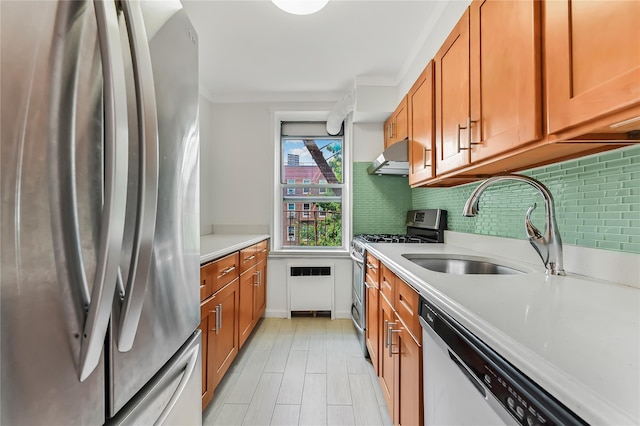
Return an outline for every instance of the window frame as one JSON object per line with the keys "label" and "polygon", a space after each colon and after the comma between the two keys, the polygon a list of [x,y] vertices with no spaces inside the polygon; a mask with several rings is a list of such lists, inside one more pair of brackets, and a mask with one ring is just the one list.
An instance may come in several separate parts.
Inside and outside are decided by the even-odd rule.
{"label": "window frame", "polygon": [[[273,111],[273,139],[274,143],[273,182],[272,237],[272,252],[276,255],[280,252],[284,254],[289,253],[339,253],[343,255],[348,254],[348,248],[351,235],[352,224],[351,201],[352,169],[351,165],[353,124],[351,114],[346,118],[344,124],[344,134],[342,138],[342,184],[336,186],[342,188],[341,211],[342,224],[341,246],[285,246],[283,240],[288,238],[288,232],[286,236],[283,227],[285,222],[283,204],[284,191],[282,189],[281,179],[283,155],[281,132],[281,122],[294,122],[325,121],[329,111]],[[332,138],[328,134],[326,138]]]}

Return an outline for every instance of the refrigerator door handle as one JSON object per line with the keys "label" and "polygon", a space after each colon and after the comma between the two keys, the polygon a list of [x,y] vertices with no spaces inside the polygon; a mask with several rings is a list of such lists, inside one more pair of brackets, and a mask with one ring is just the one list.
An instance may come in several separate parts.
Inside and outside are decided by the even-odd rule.
{"label": "refrigerator door handle", "polygon": [[117,338],[117,347],[120,352],[127,352],[132,348],[139,323],[153,256],[153,246],[157,212],[159,178],[158,173],[158,158],[159,144],[157,108],[150,50],[139,1],[121,1],[131,48],[136,97],[140,153],[140,167],[137,216],[131,263],[119,320]]}
{"label": "refrigerator door handle", "polygon": [[175,406],[188,383],[196,367],[200,350],[200,345],[197,345],[191,349],[191,353],[189,356],[189,360],[185,367],[185,371],[180,382],[168,403],[167,404],[156,421],[154,422],[154,426],[159,426],[163,424]]}
{"label": "refrigerator door handle", "polygon": [[82,335],[78,370],[79,380],[84,381],[93,371],[99,363],[110,316],[122,246],[125,218],[126,192],[128,161],[128,133],[124,70],[116,12],[113,3],[94,1],[97,24],[97,28],[104,80],[104,105],[105,127],[104,156],[105,167],[103,207],[97,258],[95,279]]}

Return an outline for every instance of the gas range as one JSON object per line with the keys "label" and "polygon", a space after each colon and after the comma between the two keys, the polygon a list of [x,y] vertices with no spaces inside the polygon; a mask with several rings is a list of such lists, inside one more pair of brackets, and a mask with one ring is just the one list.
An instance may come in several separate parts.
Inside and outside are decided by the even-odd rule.
{"label": "gas range", "polygon": [[373,243],[444,243],[444,231],[447,226],[447,211],[437,209],[429,209],[427,210],[412,210],[407,212],[406,222],[407,228],[406,234],[363,234],[355,236],[351,242],[351,258],[353,259],[352,302],[351,314],[353,323],[358,333],[360,345],[365,356],[368,354],[365,342],[366,322],[366,289],[365,278],[367,266],[365,260],[366,253],[365,244]]}
{"label": "gas range", "polygon": [[444,240],[444,231],[447,227],[447,211],[438,209],[428,209],[424,210],[412,210],[407,212],[406,222],[407,228],[406,234],[362,234],[354,236],[351,245],[351,254],[360,260],[364,258],[365,249],[364,247],[365,243],[442,243]]}

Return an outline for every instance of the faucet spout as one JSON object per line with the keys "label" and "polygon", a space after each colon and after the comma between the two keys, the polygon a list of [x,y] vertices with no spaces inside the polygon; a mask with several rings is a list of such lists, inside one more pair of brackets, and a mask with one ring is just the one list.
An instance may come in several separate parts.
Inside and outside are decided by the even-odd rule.
{"label": "faucet spout", "polygon": [[543,234],[530,222],[530,214],[535,208],[535,204],[528,209],[525,216],[525,228],[529,241],[540,257],[549,274],[556,275],[566,275],[563,266],[562,243],[558,229],[555,214],[555,207],[553,197],[551,193],[545,185],[535,179],[521,175],[514,174],[492,177],[482,182],[470,195],[463,209],[463,216],[472,217],[477,215],[479,211],[479,200],[484,191],[490,186],[498,182],[507,181],[515,181],[527,183],[532,186],[542,195],[545,205],[545,229]]}

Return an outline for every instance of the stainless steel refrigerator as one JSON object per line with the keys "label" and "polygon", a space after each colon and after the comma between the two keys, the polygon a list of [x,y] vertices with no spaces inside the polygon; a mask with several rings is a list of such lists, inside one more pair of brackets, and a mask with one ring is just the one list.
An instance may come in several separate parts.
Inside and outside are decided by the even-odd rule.
{"label": "stainless steel refrigerator", "polygon": [[0,151],[1,191],[1,293],[1,400],[0,425],[201,424],[201,367],[199,295],[199,167],[197,35],[178,1],[1,1],[0,8],[1,147]]}

